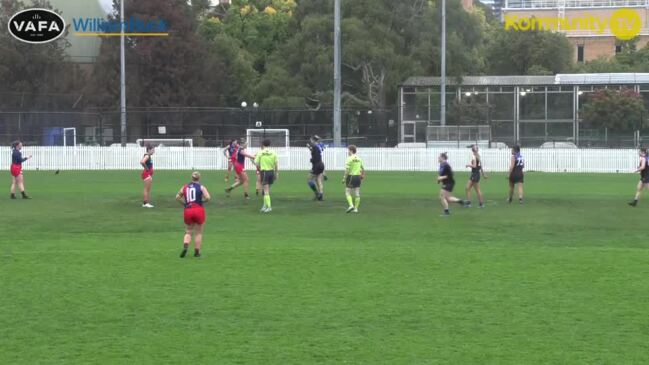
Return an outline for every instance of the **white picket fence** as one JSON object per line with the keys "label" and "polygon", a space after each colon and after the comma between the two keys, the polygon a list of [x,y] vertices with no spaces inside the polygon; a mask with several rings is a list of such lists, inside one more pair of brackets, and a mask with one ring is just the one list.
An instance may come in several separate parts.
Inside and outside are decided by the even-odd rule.
{"label": "white picket fence", "polygon": [[[23,155],[35,156],[23,165],[25,170],[124,170],[141,169],[139,162],[145,150],[135,147],[36,147],[28,146],[23,149]],[[587,172],[596,173],[629,172],[636,168],[638,161],[637,150],[595,149],[524,149],[522,153],[526,162],[526,170],[531,171],[556,172]],[[365,168],[370,171],[437,171],[437,155],[442,152],[448,152],[450,164],[458,171],[464,171],[471,157],[470,149],[394,148],[360,148],[358,154],[364,160]],[[227,168],[227,162],[220,148],[207,148],[159,147],[154,156],[155,168],[161,170],[222,170]],[[307,148],[292,147],[277,149],[280,159],[280,170],[310,170],[310,154]],[[497,172],[507,171],[510,159],[510,151],[505,149],[486,149],[481,151],[484,166],[486,170]],[[323,153],[327,170],[343,170],[348,151],[343,148],[329,148]],[[0,169],[8,171],[11,161],[10,147],[0,147]]]}

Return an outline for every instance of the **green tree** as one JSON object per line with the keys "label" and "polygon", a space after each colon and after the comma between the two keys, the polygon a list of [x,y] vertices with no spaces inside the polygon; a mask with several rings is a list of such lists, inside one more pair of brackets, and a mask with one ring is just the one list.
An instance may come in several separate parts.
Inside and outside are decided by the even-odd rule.
{"label": "green tree", "polygon": [[573,48],[565,36],[559,33],[547,31],[527,31],[505,30],[502,25],[492,27],[485,53],[488,62],[487,73],[494,75],[509,75],[556,74],[571,70],[573,55]]}
{"label": "green tree", "polygon": [[[11,16],[22,9],[35,7],[53,9],[48,1],[41,0],[28,3],[22,1],[8,0],[0,0],[0,7],[0,35],[0,94],[0,108],[22,108],[27,107],[31,109],[48,108],[71,108],[74,103],[73,98],[61,98],[54,95],[76,91],[83,78],[77,66],[67,61],[65,51],[69,44],[64,37],[46,44],[29,44],[15,39],[6,31],[8,22]],[[34,98],[33,95],[52,94],[45,98]],[[24,102],[23,94],[29,95],[28,102]]]}
{"label": "green tree", "polygon": [[[127,65],[127,106],[155,107],[212,105],[224,103],[223,90],[225,71],[224,60],[208,52],[202,39],[197,33],[197,17],[191,6],[185,0],[141,0],[136,2],[127,2],[125,9],[126,18],[134,17],[147,20],[162,19],[168,23],[170,35],[166,37],[127,37],[126,57]],[[95,100],[98,106],[107,107],[116,107],[119,103],[119,53],[120,42],[118,37],[103,37],[98,61],[94,70]],[[115,15],[111,15],[111,19],[115,20]]]}
{"label": "green tree", "polygon": [[597,128],[607,128],[614,131],[622,132],[640,129],[645,126],[641,125],[647,114],[642,98],[636,91],[629,89],[616,90],[608,89],[602,89],[590,95],[582,113],[584,121]]}
{"label": "green tree", "polygon": [[232,39],[238,40],[240,49],[253,57],[253,66],[258,73],[265,73],[266,58],[281,44],[290,37],[289,27],[294,11],[297,6],[294,0],[235,0],[227,9],[224,14],[213,14],[201,23],[201,32],[208,41],[219,41],[214,38],[219,35],[226,35]]}
{"label": "green tree", "polygon": [[[439,74],[439,37],[437,31],[430,31],[439,29],[439,12],[438,3],[431,1],[356,0],[343,3],[342,39],[343,43],[343,105],[381,109],[396,103],[397,85],[408,76],[426,74]],[[296,10],[291,28],[293,36],[278,48],[268,61],[275,73],[282,68],[285,74],[293,75],[291,84],[299,83],[303,86],[286,91],[284,82],[272,74],[266,73],[261,76],[259,95],[266,99],[275,95],[262,94],[264,90],[284,89],[285,98],[304,98],[306,105],[316,108],[331,104],[333,87],[333,0],[302,0]],[[482,42],[483,14],[465,12],[458,3],[452,2],[448,4],[448,74],[457,76],[481,72],[484,62],[479,52]],[[268,86],[274,82],[279,82],[274,86]]]}

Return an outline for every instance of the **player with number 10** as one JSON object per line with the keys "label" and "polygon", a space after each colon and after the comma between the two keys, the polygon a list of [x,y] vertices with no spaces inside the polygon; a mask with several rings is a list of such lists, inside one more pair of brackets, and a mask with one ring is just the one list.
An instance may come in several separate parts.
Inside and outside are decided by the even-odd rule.
{"label": "player with number 10", "polygon": [[191,182],[181,188],[176,197],[177,201],[184,205],[184,222],[186,225],[186,229],[183,241],[183,249],[180,256],[182,259],[186,256],[193,234],[194,240],[194,257],[201,257],[201,249],[203,228],[206,218],[205,212],[203,204],[211,199],[210,195],[206,187],[200,184],[200,172],[193,172],[191,178]]}

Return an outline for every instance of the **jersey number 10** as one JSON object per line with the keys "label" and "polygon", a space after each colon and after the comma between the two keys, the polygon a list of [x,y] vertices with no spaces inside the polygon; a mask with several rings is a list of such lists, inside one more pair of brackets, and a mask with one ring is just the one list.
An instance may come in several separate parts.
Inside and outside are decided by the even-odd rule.
{"label": "jersey number 10", "polygon": [[187,191],[186,202],[188,203],[195,202],[196,200],[196,189],[192,187],[193,188],[188,188]]}

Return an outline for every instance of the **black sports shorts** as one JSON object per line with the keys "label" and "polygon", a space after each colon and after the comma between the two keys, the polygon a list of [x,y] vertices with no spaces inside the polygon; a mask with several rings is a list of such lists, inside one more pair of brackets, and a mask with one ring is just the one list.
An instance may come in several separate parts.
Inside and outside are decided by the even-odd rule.
{"label": "black sports shorts", "polygon": [[361,180],[362,180],[360,175],[348,175],[347,178],[346,183],[346,187],[349,188],[360,188],[361,186]]}

